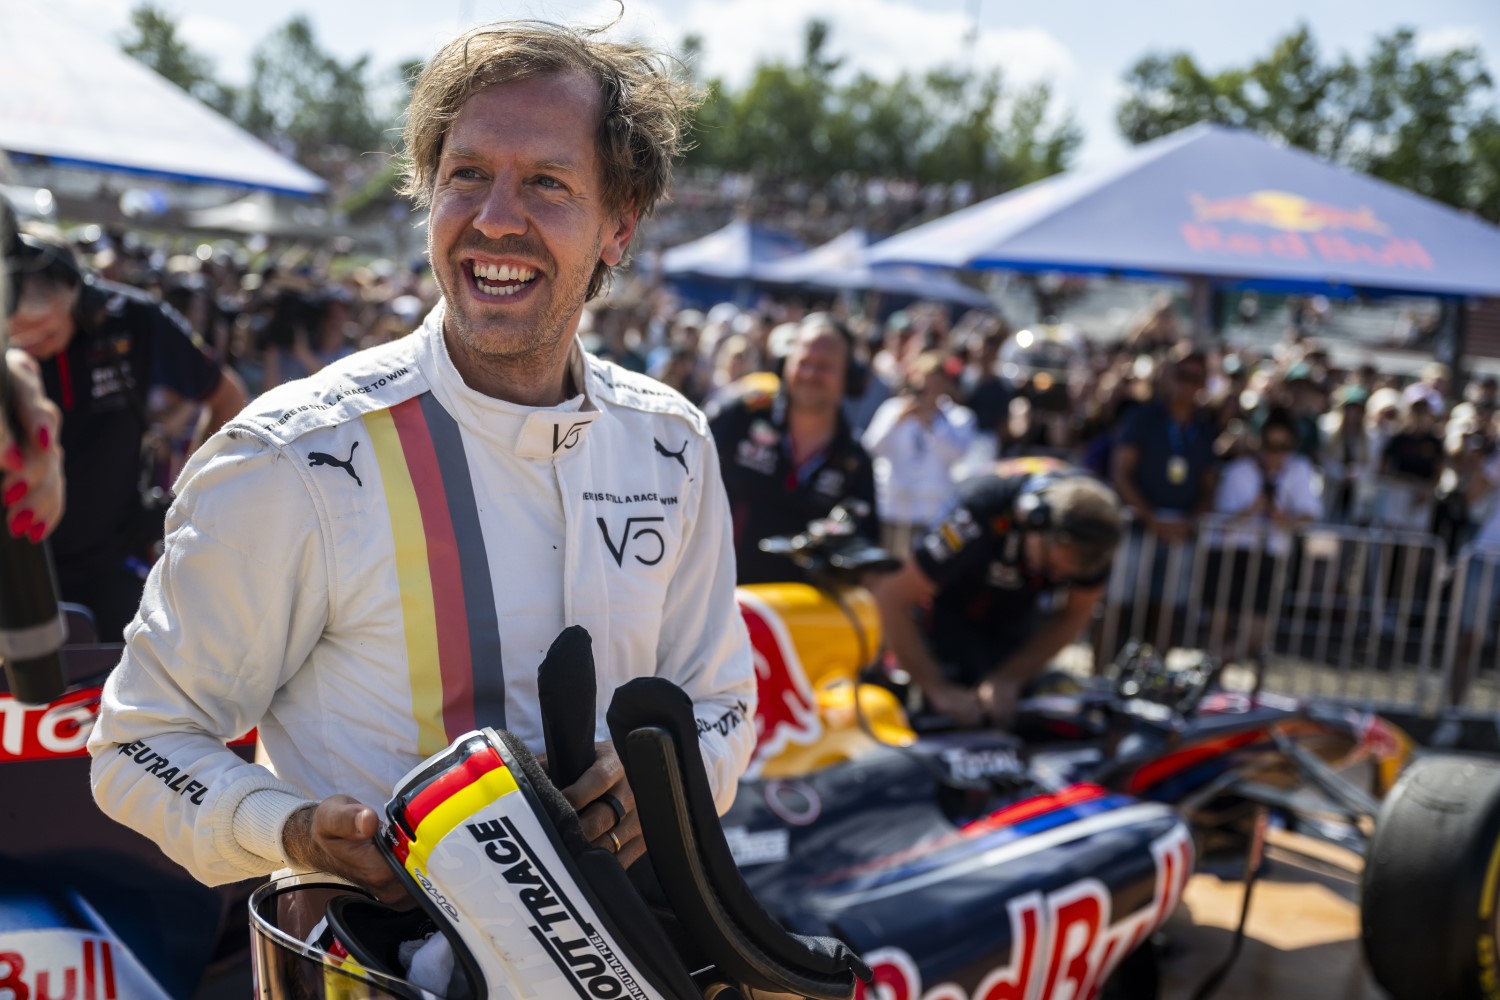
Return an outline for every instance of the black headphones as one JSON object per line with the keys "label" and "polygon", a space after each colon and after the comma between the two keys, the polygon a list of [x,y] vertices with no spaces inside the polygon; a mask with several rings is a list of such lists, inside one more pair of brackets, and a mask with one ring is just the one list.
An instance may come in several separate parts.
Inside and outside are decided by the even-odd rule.
{"label": "black headphones", "polygon": [[1016,521],[1025,530],[1041,532],[1052,531],[1076,543],[1100,545],[1118,543],[1119,533],[1108,526],[1092,519],[1069,516],[1057,519],[1046,495],[1051,486],[1060,480],[1086,475],[1080,472],[1049,472],[1030,476],[1023,487],[1014,505]]}
{"label": "black headphones", "polygon": [[78,286],[86,283],[86,275],[74,256],[45,241],[22,232],[17,237],[19,246],[18,263],[15,268],[21,279],[30,274],[43,274],[70,286]]}

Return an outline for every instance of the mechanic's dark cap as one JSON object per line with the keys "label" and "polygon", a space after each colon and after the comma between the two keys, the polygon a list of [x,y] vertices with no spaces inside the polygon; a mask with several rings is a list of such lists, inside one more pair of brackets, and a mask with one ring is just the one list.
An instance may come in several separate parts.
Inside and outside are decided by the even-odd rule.
{"label": "mechanic's dark cap", "polygon": [[22,228],[18,236],[19,246],[18,262],[15,269],[23,282],[34,276],[56,283],[72,287],[85,283],[85,273],[72,246],[61,233],[48,227],[28,226]]}

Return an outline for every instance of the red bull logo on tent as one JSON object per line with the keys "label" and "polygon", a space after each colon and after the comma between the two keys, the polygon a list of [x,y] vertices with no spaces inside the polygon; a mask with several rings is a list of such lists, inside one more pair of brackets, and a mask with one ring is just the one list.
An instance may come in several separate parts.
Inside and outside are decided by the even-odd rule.
{"label": "red bull logo on tent", "polygon": [[1192,191],[1188,196],[1194,219],[1181,223],[1180,232],[1188,246],[1199,253],[1233,257],[1299,259],[1344,264],[1364,264],[1400,270],[1433,270],[1433,259],[1419,241],[1398,235],[1366,205],[1350,207],[1315,201],[1286,191],[1266,190],[1214,199]]}

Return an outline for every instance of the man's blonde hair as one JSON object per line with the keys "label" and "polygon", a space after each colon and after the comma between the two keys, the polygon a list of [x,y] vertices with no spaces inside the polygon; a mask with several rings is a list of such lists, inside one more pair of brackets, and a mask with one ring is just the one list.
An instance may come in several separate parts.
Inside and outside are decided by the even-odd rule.
{"label": "man's blonde hair", "polygon": [[[487,86],[556,73],[583,72],[598,84],[602,111],[596,134],[603,186],[602,201],[610,212],[636,211],[644,219],[670,190],[672,162],[686,147],[686,117],[702,100],[697,88],[676,74],[677,62],[665,54],[640,44],[603,41],[596,32],[538,21],[508,21],[473,28],[444,46],[423,68],[414,86],[403,131],[402,192],[424,207],[429,205],[447,133],[470,97]],[[603,287],[611,269],[600,261],[587,292],[590,299]]]}

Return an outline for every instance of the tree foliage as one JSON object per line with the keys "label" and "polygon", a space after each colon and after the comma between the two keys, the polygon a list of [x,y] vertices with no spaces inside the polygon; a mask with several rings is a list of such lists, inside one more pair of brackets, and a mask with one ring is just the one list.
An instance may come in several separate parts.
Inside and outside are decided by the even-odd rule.
{"label": "tree foliage", "polygon": [[178,35],[177,25],[165,11],[148,2],[142,4],[131,11],[130,20],[131,33],[121,40],[122,50],[188,93],[218,110],[225,111],[233,99],[232,93],[217,81],[209,60],[191,49]]}
{"label": "tree foliage", "polygon": [[240,93],[235,116],[247,130],[283,148],[305,163],[332,156],[337,158],[383,148],[382,124],[373,112],[367,86],[368,55],[345,64],[321,48],[306,17],[298,15],[262,41],[252,54],[250,84]]}
{"label": "tree foliage", "polygon": [[[1063,170],[1081,142],[1081,133],[1069,117],[1057,115],[1048,87],[1007,88],[999,72],[942,68],[885,79],[846,68],[846,59],[835,51],[828,22],[813,20],[806,25],[798,58],[760,62],[743,88],[731,89],[721,80],[699,78],[702,38],[687,37],[681,46],[682,62],[709,94],[695,121],[696,148],[689,154],[689,164],[757,175],[821,182],[841,174],[905,178],[923,183],[964,181],[980,195],[999,192]],[[371,83],[386,79],[373,73],[366,56],[344,63],[321,47],[306,17],[295,17],[261,41],[253,53],[250,82],[243,88],[228,88],[216,80],[211,63],[184,44],[171,17],[148,1],[132,12],[133,36],[123,41],[124,50],[339,186],[352,158],[371,150],[388,150],[402,109],[374,109]],[[393,69],[403,99],[421,63],[413,61]]]}
{"label": "tree foliage", "polygon": [[[923,183],[967,181],[982,195],[1001,191],[1063,170],[1081,142],[1080,130],[1066,117],[1055,123],[1050,91],[1042,85],[1012,91],[1006,88],[998,71],[978,72],[941,68],[884,81],[866,72],[842,73],[844,59],[830,53],[830,27],[816,19],[806,25],[801,62],[775,60],[759,63],[744,87],[734,92],[720,80],[708,81],[709,95],[696,120],[696,147],[689,155],[689,164],[772,177],[794,177],[819,183],[840,174],[909,178]],[[690,37],[683,46],[693,67],[702,40]]]}
{"label": "tree foliage", "polygon": [[1493,85],[1477,48],[1460,48],[1438,55],[1420,55],[1414,31],[1402,28],[1379,38],[1362,61],[1347,55],[1326,59],[1305,25],[1277,41],[1270,52],[1247,65],[1208,73],[1186,52],[1149,54],[1126,73],[1127,94],[1117,109],[1117,122],[1126,139],[1138,144],[1203,121],[1248,128],[1493,220],[1500,218],[1500,121],[1491,94]]}

